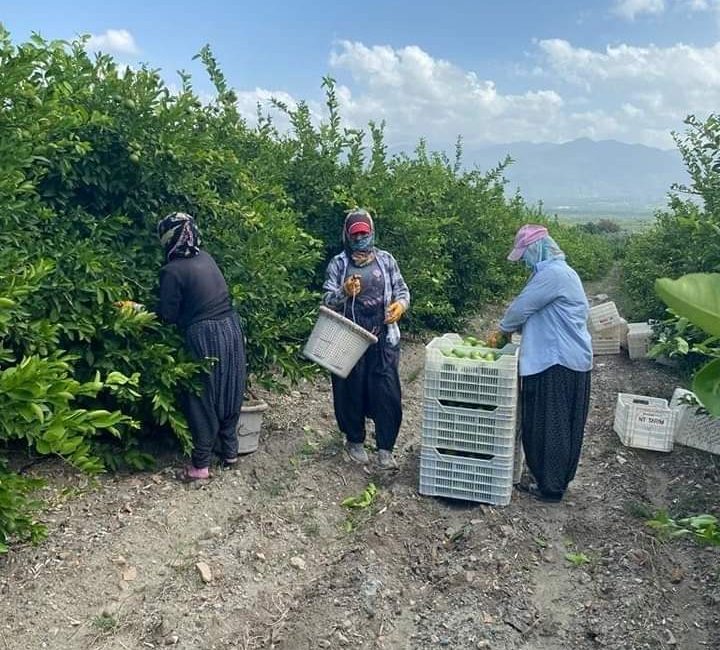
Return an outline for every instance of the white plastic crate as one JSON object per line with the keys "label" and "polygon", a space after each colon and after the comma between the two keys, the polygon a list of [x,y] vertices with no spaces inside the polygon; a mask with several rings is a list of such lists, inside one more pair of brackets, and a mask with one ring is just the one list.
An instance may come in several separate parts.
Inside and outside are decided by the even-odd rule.
{"label": "white plastic crate", "polygon": [[698,401],[697,405],[684,403],[683,398],[691,397],[697,400],[696,396],[690,391],[678,387],[674,392],[671,401],[671,407],[675,410],[677,419],[675,429],[674,439],[676,443],[694,448],[714,454],[720,455],[720,418],[715,418],[704,412],[697,413],[703,407]]}
{"label": "white plastic crate", "polygon": [[610,301],[590,308],[589,317],[589,323],[591,328],[597,332],[620,325],[622,320],[614,302]]}
{"label": "white plastic crate", "polygon": [[462,407],[452,402],[443,403],[435,399],[426,399],[424,403],[421,444],[425,446],[508,457],[512,456],[514,452],[516,421],[515,409],[511,407],[498,407],[490,409]]}
{"label": "white plastic crate", "polygon": [[[509,344],[500,350],[463,346],[461,337],[457,334],[446,334],[432,340],[426,347],[424,387],[425,398],[486,405],[515,407],[517,403],[517,345]],[[443,351],[450,352],[454,347],[466,352],[481,350],[485,352],[501,353],[495,362],[443,356]]]}
{"label": "white plastic crate", "polygon": [[669,407],[667,400],[659,398],[620,393],[617,399],[614,422],[614,429],[624,446],[657,451],[668,452],[672,450],[676,416],[676,412]]}
{"label": "white plastic crate", "polygon": [[651,326],[646,322],[642,323],[632,323],[628,324],[627,343],[628,354],[631,359],[637,359],[646,358],[649,349],[652,332]]}
{"label": "white plastic crate", "polygon": [[521,334],[517,332],[511,334],[511,343],[520,346],[522,338]]}
{"label": "white plastic crate", "polygon": [[487,503],[497,506],[505,506],[510,502],[513,488],[513,458],[494,457],[485,459],[456,455],[451,455],[434,448],[423,446],[421,450],[420,465],[419,494],[430,496],[438,496]]}
{"label": "white plastic crate", "polygon": [[598,339],[594,337],[592,339],[592,349],[593,355],[599,355],[620,354],[620,341],[617,339]]}
{"label": "white plastic crate", "polygon": [[593,355],[619,354],[625,338],[627,330],[627,323],[622,318],[620,323],[612,327],[597,331],[590,325],[589,329],[591,336]]}
{"label": "white plastic crate", "polygon": [[515,442],[514,463],[513,484],[517,484],[520,483],[525,465],[525,457],[522,439],[522,426],[520,412],[518,412]]}

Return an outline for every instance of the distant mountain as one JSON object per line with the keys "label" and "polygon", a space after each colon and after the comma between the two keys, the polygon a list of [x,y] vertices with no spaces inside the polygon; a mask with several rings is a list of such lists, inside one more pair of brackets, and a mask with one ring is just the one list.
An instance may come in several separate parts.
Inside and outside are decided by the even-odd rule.
{"label": "distant mountain", "polygon": [[609,140],[595,141],[583,138],[560,144],[519,142],[464,151],[464,162],[487,170],[509,155],[515,160],[505,173],[508,183],[508,193],[514,193],[517,188],[528,203],[542,201],[547,211],[576,214],[645,214],[666,204],[667,194],[673,183],[688,183],[688,176],[677,150],[667,150]]}

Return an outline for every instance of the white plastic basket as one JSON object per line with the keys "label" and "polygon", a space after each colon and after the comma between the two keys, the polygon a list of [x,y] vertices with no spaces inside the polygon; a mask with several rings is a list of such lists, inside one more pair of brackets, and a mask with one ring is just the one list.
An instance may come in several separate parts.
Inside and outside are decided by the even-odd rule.
{"label": "white plastic basket", "polygon": [[614,302],[610,301],[601,304],[591,308],[589,314],[589,326],[596,332],[615,327],[621,324],[622,320]]}
{"label": "white plastic basket", "polygon": [[674,439],[676,443],[694,448],[714,454],[720,455],[720,418],[715,418],[704,412],[697,413],[702,407],[698,400],[698,405],[685,403],[682,398],[691,397],[697,400],[696,396],[690,391],[678,387],[674,392],[671,401],[671,406],[676,412],[676,422]]}
{"label": "white plastic basket", "polygon": [[[426,347],[424,387],[425,398],[501,407],[505,406],[515,408],[517,404],[517,345],[509,344],[499,350],[464,346],[462,338],[458,334],[452,333],[433,339]],[[499,357],[493,362],[465,358],[447,357],[442,353],[451,351],[454,347],[464,352],[477,351],[499,353]]]}
{"label": "white plastic basket", "polygon": [[319,315],[311,334],[303,350],[303,355],[307,358],[342,378],[346,378],[360,358],[370,345],[377,343],[378,339],[368,331],[341,315],[322,305],[319,309]]}
{"label": "white plastic basket", "polygon": [[628,354],[631,359],[637,359],[646,358],[649,349],[652,332],[651,326],[646,322],[642,323],[630,323],[628,326],[627,341]]}
{"label": "white plastic basket", "polygon": [[435,399],[426,399],[424,405],[421,440],[422,445],[464,452],[469,452],[507,457],[514,453],[516,422],[515,409],[508,407],[490,408],[470,408],[459,406],[452,402],[441,402]]}
{"label": "white plastic basket", "polygon": [[511,500],[513,481],[513,458],[492,457],[487,459],[470,457],[457,454],[452,455],[434,448],[423,446],[421,450],[420,462],[419,493],[428,496],[438,496],[487,503],[497,506],[506,506]]}
{"label": "white plastic basket", "polygon": [[625,446],[656,451],[668,452],[672,451],[676,417],[676,412],[669,407],[667,400],[659,398],[620,393],[617,399],[614,422],[614,429]]}

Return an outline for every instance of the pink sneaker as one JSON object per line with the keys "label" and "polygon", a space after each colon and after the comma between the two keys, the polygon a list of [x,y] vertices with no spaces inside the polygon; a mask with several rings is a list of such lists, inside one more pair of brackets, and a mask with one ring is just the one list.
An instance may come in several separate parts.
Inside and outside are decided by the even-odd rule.
{"label": "pink sneaker", "polygon": [[196,468],[191,464],[184,467],[178,474],[178,479],[184,482],[189,482],[207,480],[210,478],[209,472],[209,468]]}

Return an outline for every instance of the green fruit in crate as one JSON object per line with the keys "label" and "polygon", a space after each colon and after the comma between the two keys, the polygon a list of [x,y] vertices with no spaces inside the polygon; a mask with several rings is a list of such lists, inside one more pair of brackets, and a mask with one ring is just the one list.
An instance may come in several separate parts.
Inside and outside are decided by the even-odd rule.
{"label": "green fruit in crate", "polygon": [[460,358],[466,358],[467,354],[462,350],[457,348],[454,348],[452,352],[455,357]]}

